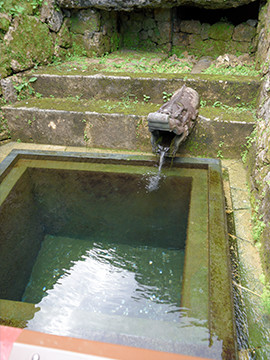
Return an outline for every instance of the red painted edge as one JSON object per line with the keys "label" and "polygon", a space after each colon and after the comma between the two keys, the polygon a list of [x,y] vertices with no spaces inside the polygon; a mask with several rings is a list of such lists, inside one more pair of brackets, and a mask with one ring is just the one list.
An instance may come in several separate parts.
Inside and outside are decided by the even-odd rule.
{"label": "red painted edge", "polygon": [[18,328],[11,327],[0,325],[0,360],[8,360],[13,344],[17,339],[23,330]]}
{"label": "red painted edge", "polygon": [[16,343],[26,344],[32,346],[40,346],[55,349],[68,351],[88,355],[92,355],[111,358],[117,360],[195,360],[211,360],[204,358],[191,356],[146,349],[100,342],[69,337],[54,335],[23,329],[16,341]]}

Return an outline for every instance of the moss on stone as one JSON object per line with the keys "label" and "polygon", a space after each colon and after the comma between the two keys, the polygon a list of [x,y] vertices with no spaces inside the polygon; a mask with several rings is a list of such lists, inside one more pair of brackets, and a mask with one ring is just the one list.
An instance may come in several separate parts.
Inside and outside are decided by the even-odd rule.
{"label": "moss on stone", "polygon": [[100,28],[100,17],[99,13],[93,10],[89,9],[85,10],[83,10],[78,13],[77,13],[71,17],[70,22],[70,31],[76,34],[82,34],[82,35],[87,31],[94,32],[98,32]]}
{"label": "moss on stone", "polygon": [[1,53],[0,60],[0,79],[4,78],[11,74],[10,62],[8,56],[6,52],[6,49],[3,44],[0,44],[0,55]]}
{"label": "moss on stone", "polygon": [[[189,53],[194,55],[198,57],[207,56],[211,56],[215,58],[226,53],[231,53],[235,54],[237,51],[244,52],[248,51],[241,51],[242,48],[246,50],[245,45],[247,43],[239,43],[240,45],[236,42],[229,40],[230,41],[207,39],[203,40],[200,35],[190,35],[189,39],[190,43],[188,49]],[[180,46],[175,46],[173,49],[174,53],[180,53],[186,50],[186,47]],[[238,48],[236,49],[237,44]]]}
{"label": "moss on stone", "polygon": [[139,45],[139,38],[138,33],[131,30],[124,32],[122,39],[122,45],[124,48],[133,49],[137,48]]}
{"label": "moss on stone", "polygon": [[227,22],[219,22],[212,25],[211,26],[209,30],[209,37],[215,40],[221,40],[226,41],[231,39],[233,34],[234,26],[231,24]]}
{"label": "moss on stone", "polygon": [[249,42],[244,41],[240,42],[236,41],[232,41],[232,44],[230,53],[235,54],[243,53],[247,53],[251,52],[253,48],[252,49],[252,44]]}
{"label": "moss on stone", "polygon": [[1,17],[0,15],[0,30],[4,31],[2,32],[7,32],[9,28],[10,24],[10,20],[8,18],[4,17]]}
{"label": "moss on stone", "polygon": [[53,54],[53,42],[46,24],[41,23],[37,18],[30,16],[21,16],[18,20],[17,26],[12,33],[12,39],[7,46],[7,50],[14,71],[20,71],[28,69],[34,66],[34,64],[47,63],[51,62]]}
{"label": "moss on stone", "polygon": [[41,98],[37,99],[33,98],[26,101],[23,101],[16,103],[15,107],[19,108],[20,107],[46,109],[51,109],[67,111],[86,112],[111,113],[118,113],[128,115],[130,114],[143,115],[147,116],[150,112],[155,112],[160,108],[161,104],[157,104],[141,102],[127,97],[120,101],[107,100],[98,100],[94,99],[86,100],[80,100],[75,97],[71,97],[67,98]]}
{"label": "moss on stone", "polygon": [[236,107],[228,106],[224,105],[218,102],[220,105],[219,107],[215,106],[210,106],[202,107],[201,106],[199,114],[203,116],[212,120],[223,121],[228,121],[249,122],[253,123],[256,121],[255,108],[254,111],[244,107],[240,107],[234,106]]}
{"label": "moss on stone", "polygon": [[111,37],[110,39],[111,45],[111,50],[112,52],[118,50],[120,46],[121,39],[119,34],[116,32],[114,32]]}
{"label": "moss on stone", "polygon": [[72,53],[77,56],[84,56],[86,55],[86,51],[84,43],[83,35],[79,34],[73,34],[71,35],[72,39]]}
{"label": "moss on stone", "polygon": [[66,22],[62,25],[61,29],[57,35],[57,42],[58,46],[65,48],[70,48],[72,45],[72,40],[71,35],[70,33],[67,25]]}

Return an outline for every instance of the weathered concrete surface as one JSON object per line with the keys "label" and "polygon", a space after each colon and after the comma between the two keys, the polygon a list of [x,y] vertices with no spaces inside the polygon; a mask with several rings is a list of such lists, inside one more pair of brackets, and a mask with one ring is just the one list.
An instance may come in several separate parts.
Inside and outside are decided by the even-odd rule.
{"label": "weathered concrete surface", "polygon": [[104,75],[100,74],[92,75],[61,75],[39,74],[30,74],[29,77],[36,76],[38,80],[31,84],[36,91],[46,97],[54,96],[59,97],[79,96],[82,98],[89,98],[94,97],[98,99],[120,99],[127,94],[132,94],[142,101],[144,100],[144,95],[150,96],[150,101],[154,103],[163,103],[163,91],[168,94],[173,93],[184,85],[192,88],[197,91],[201,99],[207,100],[209,104],[219,101],[224,104],[232,106],[242,103],[255,103],[259,92],[260,80],[256,78],[235,77],[227,77],[221,80],[219,76],[212,76],[200,74],[186,75],[178,75],[174,74],[166,76],[152,76],[138,77],[130,75],[125,76],[117,75]]}
{"label": "weathered concrete surface", "polygon": [[[10,130],[12,134],[12,139],[16,140],[19,139],[26,142],[32,141],[36,143],[44,143],[56,145],[83,146],[114,148],[136,149],[138,141],[138,133],[137,131],[138,123],[143,121],[143,116],[116,114],[101,114],[93,112],[80,112],[30,108],[18,108],[4,107],[5,116],[8,120]],[[150,140],[148,147],[150,150]]]}
{"label": "weathered concrete surface", "polygon": [[247,174],[244,168],[242,161],[234,159],[235,160],[222,160],[222,165],[225,167],[229,174],[230,189],[225,194],[228,204],[228,198],[231,194],[231,207],[229,210],[233,212],[235,227],[235,234],[237,238],[233,238],[233,242],[237,243],[238,253],[238,276],[236,286],[239,290],[243,299],[245,306],[245,314],[241,313],[242,321],[246,319],[245,327],[247,326],[249,349],[239,347],[239,359],[247,359],[251,356],[256,356],[261,359],[267,359],[270,352],[269,337],[270,339],[270,319],[266,315],[261,296],[263,292],[263,287],[260,280],[262,273],[262,266],[259,251],[254,245],[252,237],[252,220],[251,222],[252,210],[250,204],[250,196],[247,184]]}
{"label": "weathered concrete surface", "polygon": [[[137,115],[111,114],[106,114],[91,112],[81,112],[32,108],[7,106],[3,108],[4,115],[8,122],[12,140],[28,142],[43,143],[55,145],[100,147],[116,149],[125,149],[147,151],[151,151],[150,135],[147,125],[147,116]],[[253,128],[253,124],[240,122],[218,121],[199,116],[199,120],[186,142],[181,145],[178,152],[183,155],[199,156],[204,157],[234,157],[239,158],[247,137],[249,136]]]}
{"label": "weathered concrete surface", "polygon": [[193,156],[228,158],[240,158],[243,150],[243,146],[246,142],[246,137],[250,135],[254,127],[254,123],[249,123],[233,121],[217,121],[213,119],[202,117],[204,116],[199,115],[197,123],[194,129],[185,143],[181,145],[178,152],[181,154],[189,154]]}
{"label": "weathered concrete surface", "polygon": [[59,4],[61,7],[81,9],[84,8],[95,7],[100,9],[111,10],[121,10],[130,11],[136,8],[171,8],[176,6],[185,5],[193,6],[202,7],[210,9],[223,9],[236,7],[250,3],[256,0],[215,0],[211,1],[207,0],[59,0]]}

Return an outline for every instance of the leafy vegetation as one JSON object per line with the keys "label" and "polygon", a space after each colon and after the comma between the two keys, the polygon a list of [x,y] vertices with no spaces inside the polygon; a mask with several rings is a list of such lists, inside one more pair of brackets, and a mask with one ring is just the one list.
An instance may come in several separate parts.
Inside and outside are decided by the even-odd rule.
{"label": "leafy vegetation", "polygon": [[255,62],[254,64],[248,65],[237,65],[234,67],[230,66],[226,67],[216,67],[215,64],[211,64],[210,67],[204,70],[203,71],[204,74],[221,75],[227,75],[248,76],[260,76],[260,70],[255,69]]}
{"label": "leafy vegetation", "polygon": [[39,15],[39,11],[40,7],[42,4],[43,0],[24,0],[20,1],[16,0],[1,0],[0,3],[0,12],[9,14],[13,17],[19,16],[23,14],[26,15]]}
{"label": "leafy vegetation", "polygon": [[31,85],[31,83],[35,82],[37,79],[36,77],[32,77],[29,79],[28,80],[24,77],[25,78],[22,78],[20,83],[16,85],[14,85],[14,87],[16,90],[18,95],[18,99],[20,100],[25,98],[31,95],[35,94],[35,92]]}
{"label": "leafy vegetation", "polygon": [[224,144],[224,143],[225,142],[221,141],[218,146],[219,146],[219,149],[217,153],[217,157],[221,159],[225,158],[224,157],[222,152],[222,148]]}
{"label": "leafy vegetation", "polygon": [[248,104],[241,102],[243,103],[239,103],[235,105],[237,106],[231,106],[224,104],[223,103],[219,101],[215,101],[213,105],[211,105],[215,108],[219,108],[227,111],[233,113],[238,113],[238,114],[249,111],[250,112],[255,116],[256,116],[256,110],[253,104],[248,103]]}
{"label": "leafy vegetation", "polygon": [[[68,51],[65,59],[54,56],[51,66],[55,66],[60,70],[68,70],[97,71],[118,73],[125,72],[129,73],[164,74],[190,74],[196,58],[189,55],[180,52],[172,56],[152,51],[144,51],[138,50],[134,51],[128,50],[120,50],[110,53],[106,52],[101,56],[95,56],[92,58],[88,58],[85,51],[78,46],[75,42],[72,49]],[[210,67],[202,71],[202,74],[227,76],[227,75],[255,77],[260,76],[260,70],[255,69],[255,62],[248,65],[238,65],[234,67],[217,67],[214,62]]]}
{"label": "leafy vegetation", "polygon": [[163,94],[163,101],[164,103],[168,102],[171,98],[173,94],[172,93],[168,93],[164,91]]}
{"label": "leafy vegetation", "polygon": [[[185,60],[177,61],[173,59],[165,57],[164,55],[160,56],[160,54],[152,52],[148,53],[141,53],[141,56],[136,56],[134,59],[134,53],[117,52],[110,54],[106,54],[99,59],[99,64],[104,66],[102,71],[111,72],[123,72],[146,73],[177,73],[190,72],[192,68],[192,64]],[[138,54],[140,55],[140,51]]]}
{"label": "leafy vegetation", "polygon": [[250,136],[246,138],[247,140],[246,144],[244,145],[244,149],[242,153],[241,154],[242,162],[245,164],[247,161],[248,154],[250,149],[255,141],[257,134],[257,129],[255,129],[251,134]]}

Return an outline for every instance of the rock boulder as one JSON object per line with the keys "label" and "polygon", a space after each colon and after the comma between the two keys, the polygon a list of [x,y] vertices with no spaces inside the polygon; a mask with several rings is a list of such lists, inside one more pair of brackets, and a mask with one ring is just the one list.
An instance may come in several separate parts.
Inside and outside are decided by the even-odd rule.
{"label": "rock boulder", "polygon": [[53,43],[47,25],[40,22],[36,17],[28,16],[19,16],[21,17],[16,17],[9,29],[4,38],[4,44],[6,47],[8,56],[10,60],[12,71],[17,72],[29,69],[36,64],[44,63],[48,63],[51,61],[53,53]]}
{"label": "rock boulder", "polygon": [[193,6],[210,9],[223,9],[236,7],[254,2],[255,0],[215,0],[211,1],[207,0],[59,0],[60,7],[69,8],[79,9],[88,8],[97,8],[106,10],[127,11],[131,11],[136,8],[171,8],[177,6],[182,6],[184,5]]}

